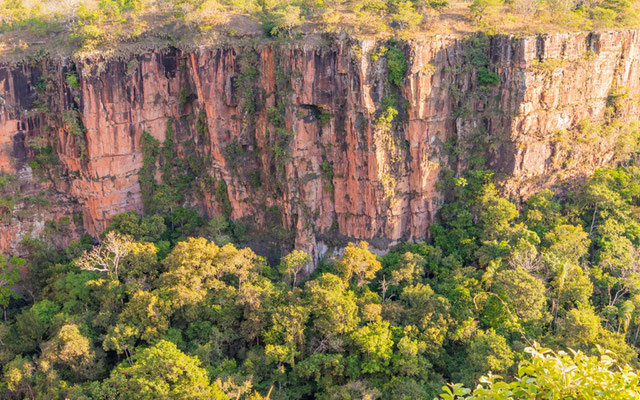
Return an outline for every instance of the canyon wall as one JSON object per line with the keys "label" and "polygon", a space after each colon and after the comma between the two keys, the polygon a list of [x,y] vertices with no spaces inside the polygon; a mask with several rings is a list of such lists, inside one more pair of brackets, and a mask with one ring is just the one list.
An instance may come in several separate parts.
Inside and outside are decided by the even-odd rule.
{"label": "canyon wall", "polygon": [[[424,238],[442,200],[437,184],[443,168],[460,174],[468,168],[494,168],[507,193],[520,199],[535,190],[584,177],[596,167],[612,163],[621,150],[627,123],[640,119],[640,31],[555,34],[542,36],[443,37],[393,44],[370,41],[328,40],[296,44],[271,42],[190,50],[167,49],[116,60],[94,56],[76,60],[43,58],[19,65],[0,66],[0,176],[0,253],[20,253],[20,239],[60,231],[64,242],[86,232],[97,236],[114,215],[128,210],[144,211],[158,197],[148,191],[181,172],[187,185],[165,185],[166,190],[178,190],[186,204],[209,216],[222,213],[233,221],[254,225],[256,232],[275,224],[283,231],[282,240],[319,256],[326,248],[355,239],[367,239],[380,250],[400,241]],[[388,80],[388,55],[381,46],[402,49],[408,67],[400,86]],[[157,149],[144,149],[145,140]]]}

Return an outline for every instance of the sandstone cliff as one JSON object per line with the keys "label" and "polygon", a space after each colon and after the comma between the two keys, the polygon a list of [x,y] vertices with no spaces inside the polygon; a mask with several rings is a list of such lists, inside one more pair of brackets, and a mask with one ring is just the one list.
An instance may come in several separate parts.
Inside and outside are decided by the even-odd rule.
{"label": "sandstone cliff", "polygon": [[[278,224],[288,233],[281,237],[318,255],[328,246],[350,239],[367,239],[381,249],[399,241],[424,238],[442,199],[436,185],[443,167],[460,171],[485,165],[497,171],[508,193],[524,198],[532,189],[576,179],[615,159],[626,122],[638,120],[640,113],[640,31],[557,34],[535,37],[495,36],[488,38],[435,37],[428,40],[393,45],[403,50],[409,67],[399,88],[390,82],[382,42],[333,40],[314,45],[270,43],[189,50],[167,49],[122,60],[104,60],[97,56],[79,60],[42,59],[16,66],[0,66],[0,173],[5,175],[0,212],[0,252],[18,253],[21,236],[46,234],[48,220],[57,220],[52,229],[64,230],[67,241],[84,230],[96,236],[115,214],[132,209],[142,211],[150,195],[139,173],[146,166],[142,146],[144,131],[156,138],[163,149],[144,169],[157,183],[182,170],[192,177],[184,200],[205,214],[227,213],[231,219],[263,227]],[[389,122],[385,117],[390,97],[398,114]]]}

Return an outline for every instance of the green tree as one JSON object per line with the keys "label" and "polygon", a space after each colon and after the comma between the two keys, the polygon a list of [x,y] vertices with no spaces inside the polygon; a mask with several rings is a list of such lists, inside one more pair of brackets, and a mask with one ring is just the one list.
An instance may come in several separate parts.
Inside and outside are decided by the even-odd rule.
{"label": "green tree", "polygon": [[543,318],[546,307],[545,287],[542,281],[520,268],[515,270],[502,270],[497,273],[491,286],[493,292],[497,294],[512,307],[515,315],[525,322],[530,322],[537,321]]}
{"label": "green tree", "polygon": [[412,29],[418,26],[422,23],[423,17],[421,14],[415,11],[412,1],[402,1],[397,3],[396,4],[396,12],[392,14],[393,21],[401,30]]}
{"label": "green tree", "polygon": [[384,321],[372,322],[357,330],[352,335],[352,340],[364,357],[361,370],[365,373],[371,373],[387,371],[387,368],[392,355],[393,340],[391,338],[391,333],[388,322]]}
{"label": "green tree", "polygon": [[480,21],[484,19],[488,16],[493,16],[497,10],[503,3],[501,0],[473,0],[469,7],[471,14],[476,21]]}
{"label": "green tree", "polygon": [[497,334],[493,329],[487,331],[479,330],[471,342],[467,350],[467,356],[464,361],[462,376],[466,383],[471,384],[475,383],[478,378],[491,372],[497,374],[502,375],[508,372],[509,368],[513,365],[515,358],[514,354],[503,336]]}
{"label": "green tree", "polygon": [[214,384],[210,384],[206,371],[200,367],[200,361],[195,357],[187,356],[176,347],[173,343],[162,340],[153,346],[142,350],[133,356],[133,364],[124,363],[114,369],[110,377],[104,383],[105,388],[113,399],[206,399],[225,400],[229,398]]}
{"label": "green tree", "polygon": [[264,23],[265,29],[270,36],[278,36],[282,35],[291,36],[294,29],[302,24],[304,20],[300,7],[292,4],[286,4],[269,12]]}
{"label": "green tree", "polygon": [[18,294],[15,292],[14,287],[20,279],[20,276],[17,269],[25,264],[25,260],[14,256],[8,261],[0,254],[0,305],[3,309],[3,317],[5,321],[7,320],[6,311],[11,299],[18,298]]}
{"label": "green tree", "polygon": [[444,342],[447,333],[451,323],[449,311],[450,307],[449,301],[445,298],[436,294],[429,285],[419,283],[417,284],[405,287],[400,296],[400,301],[405,307],[402,317],[399,321],[408,326],[415,326],[421,331],[421,338],[428,346],[427,351],[432,355],[438,354],[440,347]]}
{"label": "green tree", "polygon": [[45,372],[53,370],[58,370],[62,367],[67,369],[73,374],[65,374],[73,380],[80,380],[80,378],[90,379],[94,379],[100,375],[103,371],[103,362],[99,357],[97,351],[92,345],[89,339],[81,333],[79,327],[75,324],[68,324],[61,327],[51,340],[42,344],[42,354],[38,362],[40,369]]}
{"label": "green tree", "polygon": [[372,253],[368,250],[368,243],[362,240],[356,247],[353,243],[349,243],[345,250],[344,254],[336,264],[337,271],[341,273],[345,280],[351,280],[352,277],[356,276],[358,288],[368,283],[370,279],[375,278],[376,272],[382,268],[381,264],[378,260],[376,255]]}
{"label": "green tree", "polygon": [[216,291],[223,291],[229,286],[238,289],[245,283],[255,279],[260,266],[258,257],[249,249],[238,249],[230,243],[221,247],[203,238],[191,238],[186,241],[178,243],[172,251],[162,262],[167,271],[159,277],[159,289],[168,295],[173,309],[177,309],[187,306],[193,306],[205,299],[211,290],[213,295]]}
{"label": "green tree", "polygon": [[117,324],[111,328],[105,338],[103,346],[107,350],[116,350],[119,354],[123,353],[130,356],[139,340],[145,341],[151,343],[161,338],[164,333],[169,329],[169,305],[153,293],[141,290],[138,290],[133,296],[119,315]]}
{"label": "green tree", "polygon": [[292,366],[295,366],[295,358],[303,353],[304,347],[304,335],[305,327],[308,317],[308,311],[304,306],[288,305],[280,308],[272,315],[272,327],[265,335],[265,339],[268,344],[265,349],[266,354],[281,363],[284,362],[288,363]]}
{"label": "green tree", "polygon": [[352,332],[356,327],[359,321],[357,312],[358,308],[355,295],[352,291],[348,290],[348,284],[337,276],[328,273],[324,273],[318,278],[306,284],[306,299],[312,319],[312,324],[316,331],[324,338],[334,338],[339,339],[340,335],[346,334]]}
{"label": "green tree", "polygon": [[[389,48],[386,54],[389,82],[399,87],[404,80],[407,68],[407,62],[405,54],[403,50],[395,46]],[[393,120],[393,117],[397,114],[397,110],[395,108],[387,107],[386,112],[392,117],[387,119]],[[407,18],[407,13],[405,13],[400,17]],[[387,122],[390,124],[391,121]]]}
{"label": "green tree", "polygon": [[282,258],[279,270],[281,273],[289,275],[291,278],[292,283],[292,287],[296,287],[296,280],[298,275],[303,269],[307,268],[312,261],[311,256],[307,253],[303,251],[298,250],[294,250],[290,253]]}
{"label": "green tree", "polygon": [[136,211],[128,211],[114,216],[112,221],[103,234],[114,231],[126,236],[130,236],[134,241],[149,242],[155,242],[161,239],[167,229],[163,218],[159,215],[146,215],[141,217]]}

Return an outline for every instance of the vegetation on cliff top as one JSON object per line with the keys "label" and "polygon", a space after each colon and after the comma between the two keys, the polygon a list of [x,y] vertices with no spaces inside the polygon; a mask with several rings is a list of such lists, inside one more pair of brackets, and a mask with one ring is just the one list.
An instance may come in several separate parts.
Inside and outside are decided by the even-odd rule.
{"label": "vegetation on cliff top", "polygon": [[541,0],[474,0],[470,2],[458,0],[338,0],[332,1],[286,0],[5,0],[0,0],[0,53],[6,58],[17,58],[42,52],[76,53],[99,49],[107,53],[130,46],[135,50],[171,45],[190,46],[236,39],[240,37],[273,37],[288,38],[306,34],[326,32],[333,33],[345,32],[355,36],[397,36],[408,38],[437,33],[470,33],[479,30],[497,32],[538,33],[561,30],[584,30],[632,26],[638,23],[638,0]]}

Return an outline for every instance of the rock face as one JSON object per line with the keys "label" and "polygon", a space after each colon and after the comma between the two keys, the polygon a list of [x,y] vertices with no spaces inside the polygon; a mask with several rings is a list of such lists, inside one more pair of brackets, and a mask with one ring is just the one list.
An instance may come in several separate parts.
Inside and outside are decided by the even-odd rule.
{"label": "rock face", "polygon": [[[367,239],[380,250],[400,241],[424,238],[442,199],[436,185],[442,169],[464,170],[484,166],[497,170],[510,194],[524,198],[532,190],[578,178],[615,159],[625,124],[640,117],[640,31],[558,34],[536,37],[439,37],[394,46],[405,54],[407,68],[401,86],[388,81],[388,60],[381,43],[334,41],[321,45],[274,44],[200,49],[188,52],[171,49],[111,62],[96,58],[72,61],[47,59],[18,66],[0,66],[0,173],[11,181],[0,187],[4,207],[0,208],[0,252],[17,254],[22,236],[47,234],[44,221],[75,215],[66,227],[68,240],[84,231],[98,235],[114,215],[127,210],[143,211],[152,195],[140,175],[145,163],[142,144],[145,131],[159,141],[162,155],[146,164],[158,184],[181,169],[194,177],[184,192],[186,202],[208,216],[218,213],[261,227],[276,224],[291,234],[291,244],[319,255],[329,246],[351,239]],[[35,192],[48,200],[29,207],[28,198]]]}

